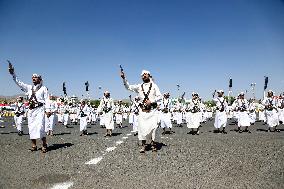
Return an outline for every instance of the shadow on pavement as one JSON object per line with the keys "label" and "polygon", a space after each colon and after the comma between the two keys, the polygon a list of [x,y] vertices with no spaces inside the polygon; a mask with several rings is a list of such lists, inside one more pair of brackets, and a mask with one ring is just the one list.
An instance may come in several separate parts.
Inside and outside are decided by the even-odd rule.
{"label": "shadow on pavement", "polygon": [[256,131],[267,132],[267,129],[256,129]]}
{"label": "shadow on pavement", "polygon": [[112,133],[112,136],[118,136],[122,134],[123,133]]}
{"label": "shadow on pavement", "polygon": [[69,134],[71,134],[71,132],[66,133],[68,132],[61,132],[63,133],[54,134],[54,136],[64,135]]}
{"label": "shadow on pavement", "polygon": [[3,134],[9,134],[11,133],[5,132],[0,133]]}
{"label": "shadow on pavement", "polygon": [[89,133],[88,131],[88,135],[90,135],[99,134],[97,132]]}
{"label": "shadow on pavement", "polygon": [[[163,148],[161,147],[168,146],[166,144],[158,142],[155,142],[155,144],[157,151],[161,150]],[[146,151],[152,151],[152,145],[150,144],[149,143],[146,147]]]}
{"label": "shadow on pavement", "polygon": [[57,150],[61,148],[65,148],[73,146],[75,144],[69,143],[64,143],[62,144],[53,144],[50,146],[48,146],[48,151]]}
{"label": "shadow on pavement", "polygon": [[161,147],[167,146],[167,145],[163,143],[157,142],[156,145],[157,150],[161,150],[163,148]]}

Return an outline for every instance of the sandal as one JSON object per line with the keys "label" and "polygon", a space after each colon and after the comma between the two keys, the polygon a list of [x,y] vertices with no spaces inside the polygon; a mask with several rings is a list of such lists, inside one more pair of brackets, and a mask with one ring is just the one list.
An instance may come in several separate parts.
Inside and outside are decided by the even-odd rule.
{"label": "sandal", "polygon": [[145,147],[142,147],[139,152],[141,153],[145,153]]}
{"label": "sandal", "polygon": [[47,146],[43,146],[41,150],[43,152],[41,153],[46,153],[47,151]]}
{"label": "sandal", "polygon": [[37,151],[37,146],[31,146],[33,147],[28,150],[32,152]]}

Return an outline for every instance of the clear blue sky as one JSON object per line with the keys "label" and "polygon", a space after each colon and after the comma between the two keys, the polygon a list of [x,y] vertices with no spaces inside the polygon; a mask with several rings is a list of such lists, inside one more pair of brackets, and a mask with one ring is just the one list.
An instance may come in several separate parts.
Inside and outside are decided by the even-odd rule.
{"label": "clear blue sky", "polygon": [[[233,94],[250,89],[250,83],[256,83],[256,94],[258,98],[262,97],[262,93],[265,75],[269,76],[268,88],[278,93],[284,92],[284,1],[278,0],[112,0],[0,0],[0,95],[13,95],[21,92],[13,82],[7,71],[6,59],[11,60],[14,64],[16,72],[23,81],[31,84],[31,73],[38,73],[43,76],[45,84],[53,95],[62,95],[62,82],[66,81],[68,95],[76,94],[78,97],[85,93],[84,82],[89,81],[91,98],[97,98],[101,96],[103,90],[109,90],[113,98],[126,98],[130,93],[124,89],[119,74],[119,64],[123,65],[130,83],[141,83],[140,74],[142,69],[150,70],[162,93],[168,91],[175,97],[178,93],[176,83],[181,85],[179,93],[186,92],[186,97],[190,97],[191,91],[196,91],[206,99],[211,98],[211,93],[216,89],[224,89],[227,94],[229,77],[233,77]],[[102,86],[101,92],[98,87]]]}

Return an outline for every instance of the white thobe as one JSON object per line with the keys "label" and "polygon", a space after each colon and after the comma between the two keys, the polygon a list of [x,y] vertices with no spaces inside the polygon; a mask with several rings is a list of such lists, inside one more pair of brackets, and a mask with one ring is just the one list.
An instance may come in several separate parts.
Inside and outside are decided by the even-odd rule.
{"label": "white thobe", "polygon": [[278,114],[276,108],[277,108],[276,104],[276,100],[270,97],[271,98],[266,98],[263,100],[263,104],[266,106],[270,105],[272,106],[272,110],[266,108],[266,113],[267,123],[269,126],[270,127],[277,127],[275,126],[279,125],[279,119]]}
{"label": "white thobe", "polygon": [[[197,100],[190,99],[188,102],[187,107],[188,110],[191,110],[186,113],[186,117],[187,127],[192,129],[194,128],[198,128],[200,125],[202,113],[200,111],[200,107],[201,109],[200,105],[201,105],[199,101]],[[197,111],[193,113],[193,111],[194,107],[195,107]]]}
{"label": "white thobe", "polygon": [[[154,142],[155,138],[155,135],[157,127],[158,127],[159,117],[157,109],[153,109],[149,112],[143,112],[141,108],[139,108],[138,125],[138,139],[141,140],[146,140],[149,135]],[[124,78],[123,82],[126,89],[137,93],[139,98],[141,99],[141,104],[145,97],[143,94],[149,92],[148,99],[153,103],[158,103],[162,100],[162,96],[159,89],[157,85],[151,81],[148,83],[144,83],[136,85],[129,85],[129,83]],[[142,85],[144,89],[144,93],[143,92]],[[152,86],[150,91],[150,88],[151,84]]]}
{"label": "white thobe", "polygon": [[[239,127],[244,126],[250,126],[251,120],[250,118],[247,109],[248,111],[248,101],[245,99],[237,99],[235,103],[236,104],[236,108],[239,110],[238,113],[238,125]],[[243,110],[242,111],[239,109],[243,108]]]}
{"label": "white thobe", "polygon": [[48,99],[45,108],[46,106],[46,112],[50,112],[51,113],[50,117],[47,117],[47,115],[45,115],[45,130],[46,132],[51,131],[53,131],[54,127],[56,122],[55,123],[56,118],[56,114],[55,114],[57,111],[58,106],[57,106],[56,102],[49,100]]}
{"label": "white thobe", "polygon": [[[105,129],[109,129],[113,130],[114,128],[113,112],[114,107],[114,103],[112,98],[109,98],[103,97],[103,99],[101,99],[100,104],[98,108],[98,112],[102,112],[103,114],[103,119],[101,121],[101,125],[103,125],[107,128]],[[107,112],[103,110],[105,109],[109,109],[109,111]]]}
{"label": "white thobe", "polygon": [[[161,105],[161,109],[162,111],[160,113],[161,128],[172,128],[171,117],[171,113],[170,111],[171,107],[171,103],[169,98],[163,98]],[[167,109],[167,112],[163,112],[163,109]]]}
{"label": "white thobe", "polygon": [[33,109],[29,109],[27,114],[28,120],[28,124],[30,139],[37,139],[42,138],[46,136],[45,129],[45,102],[47,101],[48,97],[48,91],[46,87],[45,86],[37,85],[38,86],[30,85],[26,84],[19,80],[15,74],[13,74],[13,79],[18,86],[25,92],[27,93],[29,98],[31,98],[32,94],[32,90],[36,91],[35,94],[38,103],[43,103],[43,106],[38,107]]}
{"label": "white thobe", "polygon": [[78,109],[77,116],[79,117],[80,121],[80,131],[88,130],[87,129],[87,119],[90,112],[89,107],[86,105],[82,106],[81,105]]}
{"label": "white thobe", "polygon": [[23,103],[17,103],[15,113],[20,113],[19,114],[18,116],[15,114],[14,119],[16,127],[18,131],[22,131],[23,120],[23,116],[25,112],[25,108]]}
{"label": "white thobe", "polygon": [[279,121],[283,121],[281,122],[284,123],[284,99],[280,99],[278,102],[278,111]]}
{"label": "white thobe", "polygon": [[[226,127],[227,121],[227,117],[226,110],[228,105],[227,104],[226,100],[222,97],[218,97],[212,100],[214,100],[216,104],[216,105],[219,110],[216,110],[216,112],[214,126],[216,128]],[[219,111],[222,109],[224,109],[223,111]]]}

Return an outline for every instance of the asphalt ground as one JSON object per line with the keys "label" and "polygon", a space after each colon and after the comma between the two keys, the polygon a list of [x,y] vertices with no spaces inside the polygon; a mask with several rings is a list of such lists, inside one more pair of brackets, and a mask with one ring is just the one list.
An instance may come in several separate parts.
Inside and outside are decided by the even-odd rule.
{"label": "asphalt ground", "polygon": [[[128,189],[137,188],[245,188],[284,189],[284,125],[279,126],[280,132],[266,132],[267,126],[260,122],[250,127],[251,133],[239,133],[234,130],[238,127],[229,121],[227,128],[227,134],[214,133],[213,120],[201,125],[200,135],[186,134],[190,131],[185,124],[181,127],[173,127],[175,133],[163,135],[161,129],[157,129],[158,152],[152,152],[150,148],[144,155],[139,153],[140,148],[137,137],[131,133],[132,128],[125,121],[123,129],[115,128],[113,137],[104,138],[105,130],[97,124],[88,126],[89,136],[80,136],[79,125],[73,125],[67,128],[59,124],[55,128],[55,136],[47,136],[48,151],[45,155],[40,151],[32,152],[28,150],[31,146],[26,123],[23,128],[25,135],[19,137],[11,118],[3,118],[4,122],[0,123],[0,135],[0,188],[37,188],[41,189],[50,188],[124,188]],[[41,147],[40,142],[37,147]]]}

